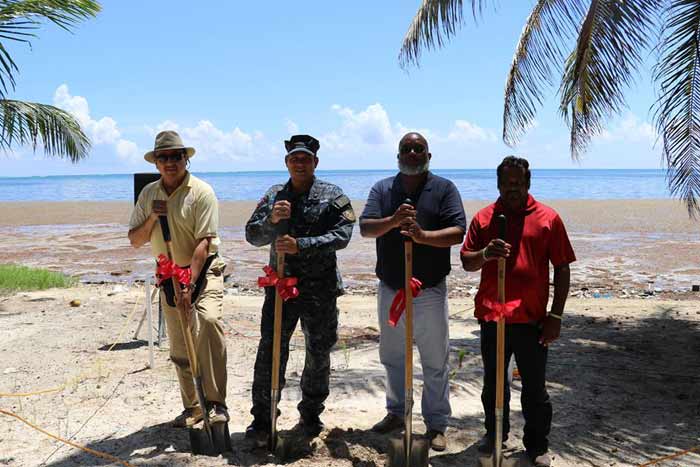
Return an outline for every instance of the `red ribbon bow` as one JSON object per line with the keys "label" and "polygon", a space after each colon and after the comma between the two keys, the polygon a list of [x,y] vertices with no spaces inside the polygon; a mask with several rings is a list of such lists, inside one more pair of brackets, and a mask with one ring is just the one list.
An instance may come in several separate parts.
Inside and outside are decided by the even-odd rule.
{"label": "red ribbon bow", "polygon": [[[396,327],[401,316],[405,308],[405,289],[403,288],[396,293],[392,302],[389,313],[389,318],[388,322],[391,326]],[[422,282],[413,277],[410,280],[410,284],[412,295],[414,298],[420,295],[421,292]]]}
{"label": "red ribbon bow", "polygon": [[191,282],[191,269],[188,267],[183,268],[174,263],[175,262],[170,260],[164,255],[162,254],[158,256],[157,263],[156,275],[158,279],[158,286],[160,286],[163,281],[173,277],[182,285],[189,286]]}
{"label": "red ribbon bow", "polygon": [[265,265],[262,270],[266,273],[266,276],[258,277],[258,286],[263,287],[274,286],[278,291],[282,299],[286,301],[292,298],[296,298],[299,294],[299,290],[295,287],[298,281],[297,277],[287,277],[280,279],[274,269],[270,265]]}
{"label": "red ribbon bow", "polygon": [[515,309],[521,305],[522,299],[513,300],[505,303],[493,302],[486,297],[483,301],[483,305],[491,310],[491,311],[483,316],[484,321],[498,321],[502,318],[509,318],[513,316]]}

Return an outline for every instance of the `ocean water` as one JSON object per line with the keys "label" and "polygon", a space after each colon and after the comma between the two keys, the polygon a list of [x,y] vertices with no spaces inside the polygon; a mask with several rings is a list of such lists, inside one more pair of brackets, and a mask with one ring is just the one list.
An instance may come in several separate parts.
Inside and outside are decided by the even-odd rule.
{"label": "ocean water", "polygon": [[[531,193],[539,199],[661,199],[670,197],[666,182],[665,170],[619,169],[615,170],[599,169],[542,169],[532,171]],[[133,175],[128,174],[112,175],[94,175],[0,178],[0,201],[133,201]],[[288,175],[286,171],[263,172],[193,173],[212,185],[220,200],[258,200],[270,185],[287,181]],[[452,180],[459,190],[463,199],[491,200],[497,196],[495,170],[462,170],[436,169],[434,173]],[[320,170],[315,173],[320,178],[340,186],[351,199],[361,200],[366,198],[372,185],[380,179],[394,175],[395,170],[372,170],[328,171]]]}

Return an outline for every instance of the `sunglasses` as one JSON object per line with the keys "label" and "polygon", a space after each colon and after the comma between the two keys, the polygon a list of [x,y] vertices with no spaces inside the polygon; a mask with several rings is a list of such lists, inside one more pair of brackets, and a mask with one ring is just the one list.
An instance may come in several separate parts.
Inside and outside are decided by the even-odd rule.
{"label": "sunglasses", "polygon": [[155,157],[156,161],[163,163],[170,162],[181,162],[184,156],[181,152],[176,154],[162,155],[158,155]]}
{"label": "sunglasses", "polygon": [[423,145],[418,143],[409,143],[402,146],[401,146],[399,150],[401,154],[409,154],[411,151],[417,154],[421,154],[425,153],[426,149],[427,148]]}

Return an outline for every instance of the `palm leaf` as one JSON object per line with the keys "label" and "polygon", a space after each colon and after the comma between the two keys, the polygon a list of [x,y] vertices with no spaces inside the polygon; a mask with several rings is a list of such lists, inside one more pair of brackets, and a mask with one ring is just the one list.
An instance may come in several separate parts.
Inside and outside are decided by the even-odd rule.
{"label": "palm leaf", "polygon": [[[406,68],[411,64],[419,65],[422,48],[432,49],[442,47],[448,40],[454,36],[463,23],[463,0],[423,0],[412,22],[404,39],[399,55],[399,62],[402,68]],[[473,17],[477,18],[489,4],[496,6],[498,0],[471,0]]]}
{"label": "palm leaf", "polygon": [[37,22],[43,20],[47,20],[68,31],[82,21],[96,16],[101,8],[98,2],[91,0],[0,0],[0,23],[14,24],[28,21]]}
{"label": "palm leaf", "polygon": [[15,88],[15,75],[18,69],[2,40],[23,42],[31,45],[31,39],[37,36],[32,31],[38,28],[43,20],[47,20],[69,31],[80,22],[88,18],[93,17],[100,11],[100,6],[95,0],[0,0],[0,98],[4,98],[8,91]]}
{"label": "palm leaf", "polygon": [[655,104],[654,120],[657,131],[662,141],[664,159],[668,167],[668,183],[672,194],[683,199],[691,216],[695,217],[700,211],[700,18],[700,2],[693,0],[671,0],[664,16],[664,28],[659,49],[660,55],[659,61],[654,70],[654,80],[660,86],[659,98]]}
{"label": "palm leaf", "polygon": [[648,47],[651,34],[658,21],[658,9],[665,0],[643,0],[631,1],[609,0],[592,0],[579,34],[576,48],[567,61],[560,89],[561,96],[560,111],[570,126],[570,147],[572,159],[577,160],[586,149],[592,137],[600,132],[608,118],[622,110],[626,105],[623,92],[634,80],[634,75],[642,61],[642,52]]}
{"label": "palm leaf", "polygon": [[509,145],[514,145],[533,122],[537,109],[541,106],[546,88],[552,88],[555,70],[560,70],[565,57],[563,44],[572,43],[585,11],[584,0],[539,0],[527,19],[516,48],[506,82],[504,102],[503,125],[503,140]]}
{"label": "palm leaf", "polygon": [[0,103],[0,148],[8,152],[14,145],[31,145],[35,152],[38,145],[42,145],[46,155],[63,157],[67,156],[73,163],[87,157],[91,142],[81,129],[79,124],[70,114],[56,107],[42,104],[2,99]]}

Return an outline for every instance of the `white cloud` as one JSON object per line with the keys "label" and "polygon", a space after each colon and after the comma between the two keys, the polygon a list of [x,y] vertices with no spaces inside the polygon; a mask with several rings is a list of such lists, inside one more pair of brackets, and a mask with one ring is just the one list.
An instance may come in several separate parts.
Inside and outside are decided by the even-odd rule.
{"label": "white cloud", "polygon": [[299,132],[299,128],[297,124],[293,121],[291,119],[287,119],[285,123],[287,132],[290,135],[298,134]]}
{"label": "white cloud", "polygon": [[392,128],[388,114],[380,103],[369,105],[365,110],[357,112],[352,109],[335,104],[331,107],[342,119],[340,128],[327,134],[324,138],[331,149],[342,150],[357,147],[358,143],[370,146],[382,146],[395,144],[397,140],[395,132]]}
{"label": "white cloud", "polygon": [[609,130],[603,130],[595,139],[604,142],[621,142],[648,143],[652,144],[656,142],[657,136],[654,127],[649,123],[645,121],[641,121],[636,115],[629,113],[620,121]]}
{"label": "white cloud", "polygon": [[182,138],[185,145],[195,147],[199,159],[204,160],[212,158],[220,158],[232,160],[239,160],[250,159],[257,153],[254,149],[254,141],[264,141],[264,135],[260,132],[249,134],[237,127],[230,131],[224,131],[218,128],[210,120],[203,120],[193,127],[181,127],[177,123],[170,121],[163,122],[156,126],[156,130],[171,129],[178,131]]}
{"label": "white cloud", "polygon": [[137,146],[134,142],[122,139],[119,139],[116,145],[116,150],[119,157],[123,159],[130,160],[139,160],[141,155],[139,150]]}
{"label": "white cloud", "polygon": [[53,99],[54,105],[67,111],[77,119],[84,131],[95,145],[112,145],[120,158],[137,162],[139,153],[137,145],[133,142],[122,138],[121,132],[116,122],[113,118],[106,116],[96,120],[91,116],[88,101],[85,97],[71,95],[67,84],[62,84],[55,91]]}
{"label": "white cloud", "polygon": [[478,142],[482,141],[497,142],[497,137],[493,131],[484,129],[477,125],[465,120],[456,120],[453,128],[449,133],[447,137],[447,141],[462,142]]}

